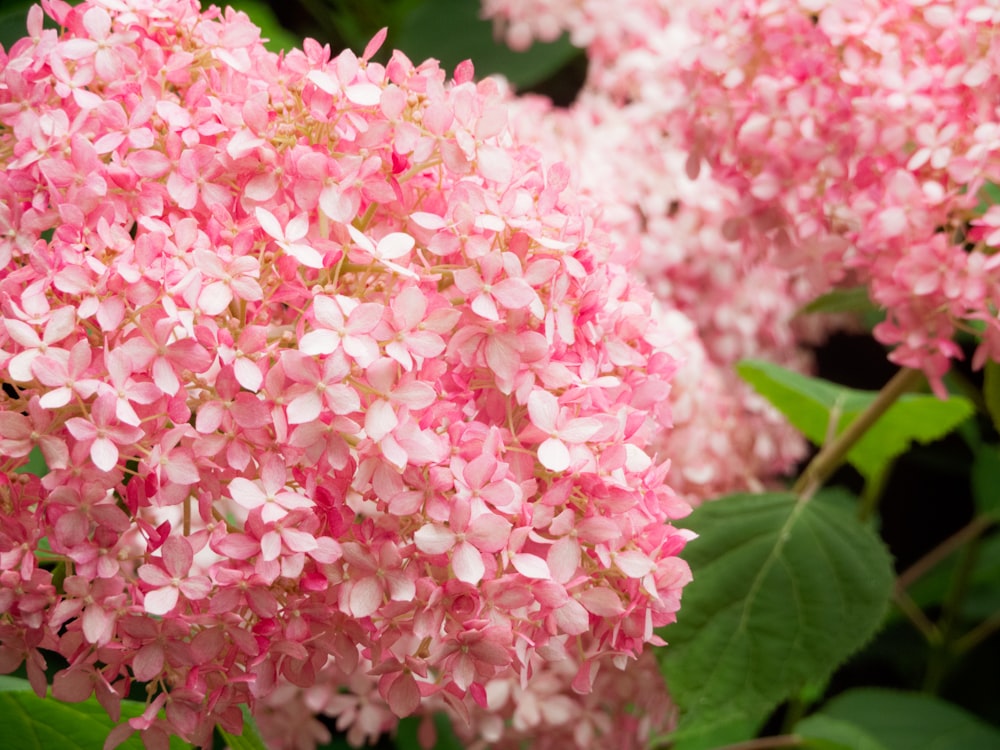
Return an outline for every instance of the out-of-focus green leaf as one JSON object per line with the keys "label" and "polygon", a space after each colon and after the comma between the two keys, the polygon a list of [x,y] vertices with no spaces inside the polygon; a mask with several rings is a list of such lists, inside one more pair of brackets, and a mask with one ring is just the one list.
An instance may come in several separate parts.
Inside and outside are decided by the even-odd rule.
{"label": "out-of-focus green leaf", "polygon": [[1000,432],[1000,363],[989,361],[984,365],[984,376],[983,395],[987,410],[993,422],[995,428]]}
{"label": "out-of-focus green leaf", "polygon": [[[740,376],[766,398],[815,444],[820,445],[827,441],[832,415],[837,417],[836,433],[840,433],[877,397],[877,393],[846,388],[822,379],[806,376],[765,361],[745,360],[736,367]],[[892,460],[907,451],[913,442],[930,443],[945,436],[974,413],[974,405],[965,397],[951,396],[946,401],[930,395],[906,394],[896,401],[850,450],[846,459],[868,480],[878,477]]]}
{"label": "out-of-focus green leaf", "polygon": [[850,722],[818,714],[806,718],[795,725],[794,733],[803,739],[802,746],[813,750],[887,750],[887,748],[862,728]]}
{"label": "out-of-focus green leaf", "polygon": [[228,0],[218,4],[223,5],[228,5],[247,14],[253,23],[261,29],[261,37],[266,40],[265,45],[270,51],[277,52],[290,50],[301,45],[302,39],[283,26],[270,5],[262,0]]}
{"label": "out-of-focus green leaf", "polygon": [[800,309],[799,314],[826,313],[870,313],[875,312],[879,309],[870,300],[866,285],[844,289],[838,289],[822,295],[818,297]]}
{"label": "out-of-focus green leaf", "polygon": [[849,691],[836,697],[821,711],[821,715],[847,722],[859,727],[889,750],[995,750],[1000,747],[1000,731],[969,713],[951,704],[928,695],[871,688],[862,688]]}
{"label": "out-of-focus green leaf", "polygon": [[582,52],[571,44],[565,36],[550,44],[536,43],[526,52],[515,52],[495,38],[492,23],[479,17],[479,3],[468,0],[425,0],[404,17],[399,29],[390,29],[392,44],[416,62],[435,57],[449,73],[459,63],[467,59],[472,59],[478,77],[501,73],[517,87],[524,88],[546,79]]}
{"label": "out-of-focus green leaf", "polygon": [[9,0],[9,2],[4,2],[0,8],[0,44],[8,51],[15,42],[27,35],[26,22],[28,10],[35,3],[30,0]]}
{"label": "out-of-focus green leaf", "polygon": [[698,507],[682,524],[700,535],[684,549],[695,579],[685,590],[681,617],[660,633],[669,643],[662,663],[672,697],[682,711],[682,726],[707,726],[745,716],[762,716],[810,681],[822,678],[871,638],[881,622],[892,591],[893,573],[889,555],[876,534],[840,502],[802,501],[790,493],[729,496]]}
{"label": "out-of-focus green leaf", "polygon": [[356,750],[347,740],[343,734],[334,736],[330,742],[318,747],[317,750]]}
{"label": "out-of-focus green leaf", "polygon": [[974,454],[971,476],[971,481],[973,496],[977,509],[980,513],[995,516],[1000,514],[1000,446],[987,444],[980,447]]}
{"label": "out-of-focus green leaf", "polygon": [[[424,750],[419,740],[418,735],[421,723],[426,719],[419,717],[409,717],[400,721],[398,727],[395,739],[395,743],[398,750]],[[448,716],[442,713],[437,713],[433,718],[436,740],[433,750],[464,750],[465,746],[455,735]]]}
{"label": "out-of-focus green leaf", "polygon": [[711,750],[751,739],[756,736],[763,722],[763,718],[755,718],[742,717],[715,723],[708,726],[698,725],[670,734],[671,750]]}
{"label": "out-of-focus green leaf", "polygon": [[993,183],[988,182],[983,185],[978,194],[979,202],[976,211],[979,215],[985,213],[991,205],[1000,203],[1000,186]]}

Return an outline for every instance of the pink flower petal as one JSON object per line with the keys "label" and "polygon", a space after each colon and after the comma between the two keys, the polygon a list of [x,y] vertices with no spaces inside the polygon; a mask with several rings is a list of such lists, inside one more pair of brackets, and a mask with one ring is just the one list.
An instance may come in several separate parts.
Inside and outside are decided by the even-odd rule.
{"label": "pink flower petal", "polygon": [[413,536],[414,542],[420,551],[432,555],[441,554],[451,549],[455,542],[455,534],[447,528],[432,524],[426,524],[416,531]]}
{"label": "pink flower petal", "polygon": [[404,671],[399,673],[388,689],[386,699],[390,709],[397,717],[403,718],[414,713],[420,705],[421,695],[417,684],[411,673]]}
{"label": "pink flower petal", "polygon": [[177,588],[173,586],[167,586],[162,588],[156,589],[146,594],[144,600],[144,607],[146,612],[153,615],[165,615],[175,608],[179,597],[179,592]]}
{"label": "pink flower petal", "polygon": [[610,589],[602,587],[598,587],[585,590],[579,594],[578,598],[582,605],[590,612],[601,617],[616,617],[626,611],[617,593]]}
{"label": "pink flower petal", "polygon": [[383,593],[378,581],[375,577],[369,576],[356,582],[351,589],[349,597],[349,607],[353,617],[366,617],[374,613],[382,603]]}
{"label": "pink flower petal", "polygon": [[533,554],[527,553],[517,553],[511,557],[511,562],[516,571],[526,577],[531,579],[542,580],[551,580],[552,576],[548,566],[544,559]]}
{"label": "pink flower petal", "polygon": [[555,431],[559,410],[558,401],[554,395],[546,391],[540,390],[534,390],[529,394],[527,405],[531,421],[539,430],[550,434]]}
{"label": "pink flower petal", "polygon": [[566,470],[570,465],[570,457],[569,452],[565,444],[560,440],[556,438],[549,438],[542,443],[538,448],[538,458],[544,467],[553,472],[561,472]]}
{"label": "pink flower petal", "polygon": [[471,544],[464,541],[457,545],[452,556],[452,569],[457,579],[468,584],[475,585],[481,581],[485,573],[485,568],[481,552]]}

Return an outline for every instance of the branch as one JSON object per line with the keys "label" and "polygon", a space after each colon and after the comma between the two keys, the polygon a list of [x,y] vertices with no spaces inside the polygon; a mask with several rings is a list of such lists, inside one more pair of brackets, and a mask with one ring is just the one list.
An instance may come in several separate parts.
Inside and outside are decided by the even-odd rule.
{"label": "branch", "polygon": [[718,750],[766,750],[770,748],[789,748],[800,747],[803,742],[803,738],[793,734],[763,737],[724,746]]}
{"label": "branch", "polygon": [[970,650],[985,640],[994,633],[1000,630],[1000,612],[994,614],[960,638],[955,640],[953,644],[953,651],[957,654],[962,654]]}
{"label": "branch", "polygon": [[849,451],[873,424],[905,393],[913,389],[923,379],[923,373],[917,370],[905,368],[899,371],[883,388],[872,403],[833,440],[824,446],[808,465],[792,488],[794,492],[802,497],[810,497],[843,462]]}
{"label": "branch", "polygon": [[996,523],[996,519],[990,516],[982,515],[975,518],[968,524],[947,538],[914,563],[897,577],[896,591],[901,592],[906,590],[924,575],[949,556],[967,543],[974,540]]}
{"label": "branch", "polygon": [[937,626],[932,622],[914,601],[905,591],[898,589],[894,592],[893,599],[898,608],[921,634],[929,644],[937,645],[941,642],[942,638]]}

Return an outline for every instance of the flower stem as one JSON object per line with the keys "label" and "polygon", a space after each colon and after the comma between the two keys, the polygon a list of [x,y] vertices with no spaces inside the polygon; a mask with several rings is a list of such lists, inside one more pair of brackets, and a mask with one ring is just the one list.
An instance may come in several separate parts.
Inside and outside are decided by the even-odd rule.
{"label": "flower stem", "polygon": [[923,377],[922,372],[904,367],[883,388],[872,403],[834,439],[822,448],[808,465],[793,487],[793,492],[804,498],[811,497],[843,462],[849,451],[865,433],[892,405],[902,395],[916,386]]}

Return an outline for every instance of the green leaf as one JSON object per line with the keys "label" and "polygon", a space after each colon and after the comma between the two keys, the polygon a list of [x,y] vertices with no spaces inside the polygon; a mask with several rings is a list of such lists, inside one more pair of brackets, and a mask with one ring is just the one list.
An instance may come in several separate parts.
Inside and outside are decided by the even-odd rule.
{"label": "green leaf", "polygon": [[15,473],[28,473],[36,475],[40,477],[45,476],[48,472],[48,468],[45,462],[44,457],[39,447],[35,445],[29,454],[27,463],[15,470]]}
{"label": "green leaf", "polygon": [[470,58],[475,66],[477,78],[496,73],[504,74],[517,88],[525,88],[546,79],[582,52],[571,44],[566,36],[550,44],[535,43],[527,52],[515,52],[495,38],[492,23],[479,17],[479,4],[468,0],[427,0],[406,15],[400,28],[394,31],[392,43],[416,62],[435,57],[449,73],[460,62]]}
{"label": "green leaf", "polygon": [[986,212],[990,206],[995,204],[1000,203],[1000,187],[993,183],[988,182],[983,185],[978,194],[979,202],[976,211],[977,214],[982,214]]}
{"label": "green leaf", "polygon": [[[784,414],[808,439],[820,446],[827,441],[831,421],[836,418],[836,434],[842,432],[876,397],[878,393],[847,388],[822,379],[806,376],[767,362],[746,359],[737,365],[739,375]],[[964,397],[952,396],[945,400],[926,394],[906,394],[896,401],[850,450],[846,459],[869,481],[878,477],[894,459],[907,451],[913,442],[926,444],[942,438],[975,413],[973,404]]]}
{"label": "green leaf", "polygon": [[253,23],[261,29],[261,37],[266,40],[265,47],[272,52],[288,51],[301,45],[302,39],[297,35],[283,26],[270,5],[262,0],[229,0],[219,5],[228,5],[247,14]]}
{"label": "green leaf", "polygon": [[984,377],[983,394],[986,406],[995,428],[1000,432],[1000,364],[991,360],[984,365]]}
{"label": "green leaf", "polygon": [[29,682],[22,678],[13,677],[8,675],[0,675],[0,692],[15,691],[32,692]]}
{"label": "green leaf", "polygon": [[995,750],[1000,747],[1000,731],[971,714],[951,704],[925,694],[908,693],[874,688],[859,688],[842,694],[831,701],[822,711],[822,715],[849,722],[861,728],[878,741],[888,750],[941,750],[953,748],[964,750]]}
{"label": "green leaf", "polygon": [[[463,750],[466,746],[455,736],[449,717],[442,713],[436,713],[433,718],[437,739],[433,750]],[[418,739],[418,731],[421,723],[424,719],[420,717],[408,717],[399,722],[395,739],[398,750],[424,750]]]}
{"label": "green leaf", "polygon": [[[65,703],[50,697],[43,699],[37,697],[26,680],[3,675],[0,681],[0,735],[9,742],[12,737],[18,738],[17,750],[95,750],[103,747],[106,737],[116,725],[94,698],[78,703]],[[122,721],[142,714],[145,708],[144,704],[134,701],[121,701]],[[138,733],[119,745],[119,750],[143,750],[144,746]],[[170,744],[171,750],[184,750],[191,745],[171,736]],[[3,747],[16,747],[5,743]]]}
{"label": "green leaf", "polygon": [[347,740],[345,735],[341,734],[338,734],[333,736],[330,742],[318,747],[317,750],[356,750]]}
{"label": "green leaf", "polygon": [[29,8],[34,4],[34,0],[16,0],[4,4],[4,8],[0,9],[0,44],[8,51],[15,42],[27,35],[26,21]]}
{"label": "green leaf", "polygon": [[995,445],[984,445],[975,451],[970,477],[974,502],[979,513],[994,516],[1000,515],[1000,446]]}
{"label": "green leaf", "polygon": [[838,502],[800,501],[790,493],[730,496],[700,506],[682,523],[700,535],[684,550],[695,580],[686,588],[678,621],[660,633],[669,643],[663,665],[672,696],[684,713],[682,721],[704,725],[741,716],[761,716],[810,681],[824,677],[867,641],[880,625],[892,592],[893,572],[888,552],[872,530],[857,520],[855,513]]}
{"label": "green leaf", "polygon": [[798,314],[828,313],[870,313],[877,312],[878,308],[869,298],[867,286],[860,286],[844,289],[838,289],[822,295],[818,297],[803,307]]}
{"label": "green leaf", "polygon": [[803,739],[803,746],[817,750],[889,750],[864,729],[850,722],[818,714],[800,721],[795,727],[794,733]]}

